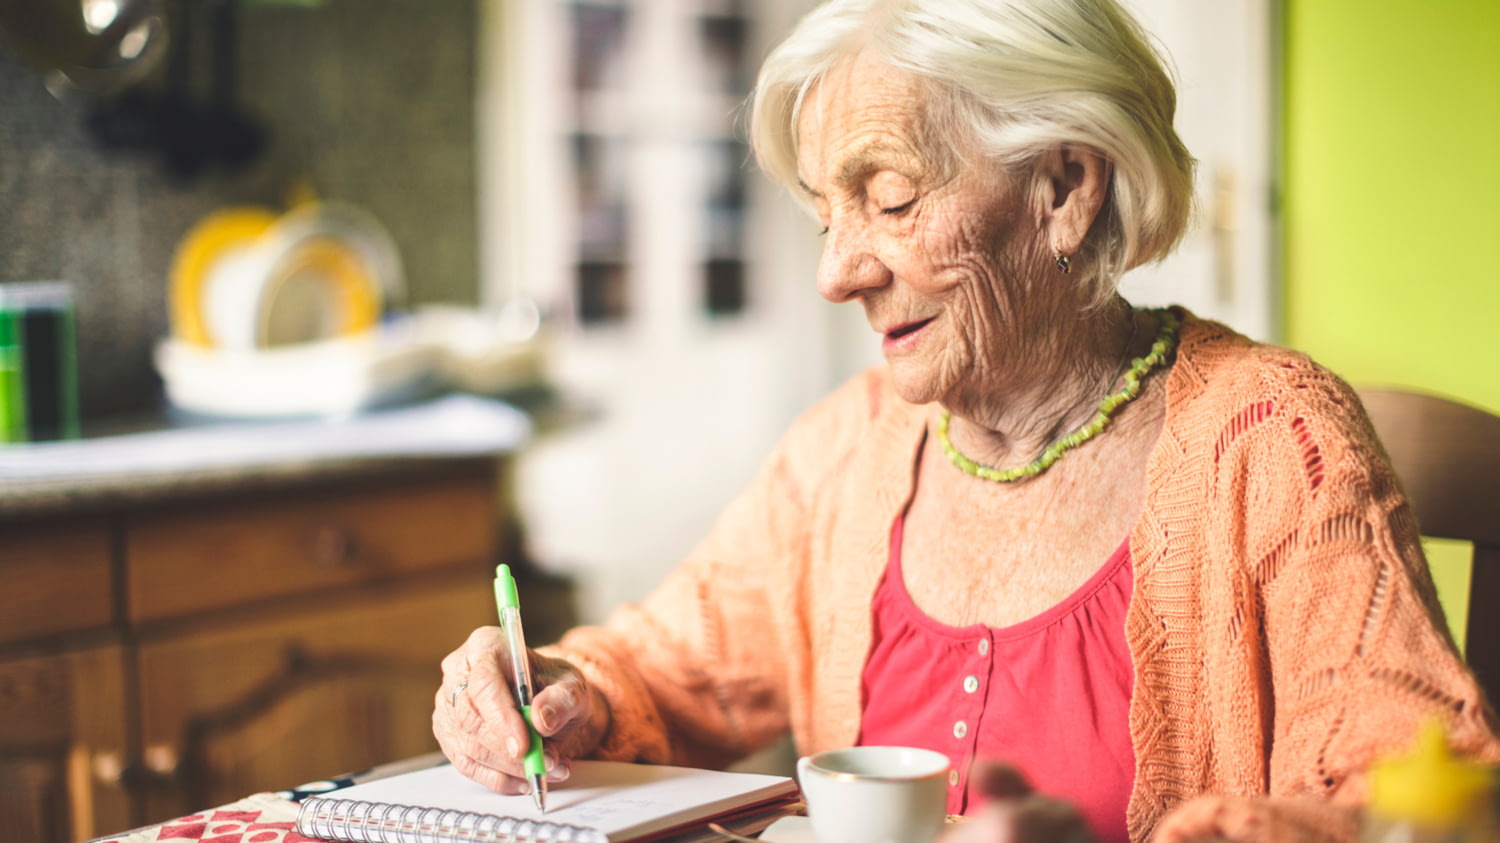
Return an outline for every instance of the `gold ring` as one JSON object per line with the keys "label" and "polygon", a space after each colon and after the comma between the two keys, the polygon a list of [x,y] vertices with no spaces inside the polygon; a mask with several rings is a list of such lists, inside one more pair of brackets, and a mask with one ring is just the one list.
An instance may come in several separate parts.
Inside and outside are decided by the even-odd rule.
{"label": "gold ring", "polygon": [[450,696],[450,707],[456,705],[456,701],[458,694],[464,690],[469,684],[468,680],[464,679],[456,686],[453,692]]}

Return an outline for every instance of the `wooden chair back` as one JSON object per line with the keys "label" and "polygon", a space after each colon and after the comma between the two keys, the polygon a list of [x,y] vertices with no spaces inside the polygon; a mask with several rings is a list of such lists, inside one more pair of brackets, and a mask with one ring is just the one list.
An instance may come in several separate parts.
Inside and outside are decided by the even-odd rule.
{"label": "wooden chair back", "polygon": [[1481,409],[1433,395],[1400,390],[1362,389],[1358,392],[1410,500],[1423,536],[1472,541],[1474,552],[1464,655],[1491,700],[1500,705],[1500,417]]}

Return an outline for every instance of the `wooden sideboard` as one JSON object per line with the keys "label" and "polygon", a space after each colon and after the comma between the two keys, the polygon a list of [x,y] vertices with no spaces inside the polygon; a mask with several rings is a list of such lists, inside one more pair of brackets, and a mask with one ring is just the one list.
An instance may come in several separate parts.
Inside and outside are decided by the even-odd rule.
{"label": "wooden sideboard", "polygon": [[154,493],[141,499],[17,514],[0,511],[0,826],[5,840],[70,843],[223,804],[257,791],[278,789],[434,750],[429,721],[442,658],[476,626],[494,622],[492,567],[503,559],[501,458],[470,456],[461,458],[389,460],[355,470],[216,484],[213,489]]}

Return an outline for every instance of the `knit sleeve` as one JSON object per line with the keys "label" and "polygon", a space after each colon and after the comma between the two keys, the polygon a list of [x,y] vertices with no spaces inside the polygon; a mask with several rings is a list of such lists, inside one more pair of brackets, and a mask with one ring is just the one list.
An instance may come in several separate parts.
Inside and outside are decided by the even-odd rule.
{"label": "knit sleeve", "polygon": [[[1238,391],[1257,398],[1241,403],[1213,441],[1210,501],[1234,501],[1240,510],[1229,517],[1212,517],[1209,543],[1218,558],[1235,560],[1222,584],[1240,595],[1228,617],[1205,617],[1206,681],[1213,711],[1239,713],[1225,720],[1255,720],[1265,742],[1259,772],[1247,755],[1234,771],[1226,758],[1208,758],[1226,792],[1200,796],[1176,808],[1157,830],[1159,840],[1185,839],[1207,832],[1237,840],[1352,840],[1366,792],[1366,770],[1375,758],[1407,750],[1424,719],[1442,720],[1459,750],[1491,761],[1500,756],[1485,700],[1451,641],[1420,544],[1416,521],[1354,392],[1345,382],[1300,355],[1271,350],[1259,361],[1252,381]],[[1213,681],[1241,670],[1269,686],[1255,689]],[[1260,795],[1249,785],[1262,778]],[[1192,828],[1209,817],[1211,826]]]}
{"label": "knit sleeve", "polygon": [[1352,389],[1330,373],[1308,362],[1288,366],[1283,452],[1294,451],[1302,469],[1296,483],[1285,484],[1287,499],[1267,507],[1291,507],[1296,516],[1277,553],[1262,557],[1255,572],[1265,605],[1264,622],[1276,701],[1270,779],[1273,792],[1326,795],[1338,803],[1359,804],[1365,796],[1365,769],[1377,756],[1406,750],[1424,719],[1441,719],[1459,748],[1487,758],[1496,758],[1497,748],[1483,696],[1452,642],[1423,553],[1414,515]]}
{"label": "knit sleeve", "polygon": [[610,705],[610,727],[597,755],[613,759],[717,767],[771,744],[790,728],[787,699],[789,677],[808,666],[806,609],[800,597],[810,539],[809,511],[821,487],[857,434],[848,425],[869,415],[859,406],[870,389],[852,382],[801,417],[779,442],[750,485],[720,515],[707,537],[642,602],[619,607],[602,626],[575,628],[546,653],[571,660]]}

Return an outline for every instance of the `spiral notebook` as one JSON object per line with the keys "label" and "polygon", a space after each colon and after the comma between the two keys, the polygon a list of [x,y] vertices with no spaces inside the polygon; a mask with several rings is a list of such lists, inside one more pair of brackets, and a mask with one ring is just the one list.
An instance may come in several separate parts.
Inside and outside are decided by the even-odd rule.
{"label": "spiral notebook", "polygon": [[371,781],[303,802],[296,824],[297,833],[317,839],[363,843],[637,843],[675,838],[715,821],[734,826],[734,819],[760,819],[760,828],[789,811],[798,793],[794,780],[783,776],[601,761],[575,761],[570,779],[549,789],[545,815],[538,811],[529,795],[501,795],[466,778],[448,764]]}

